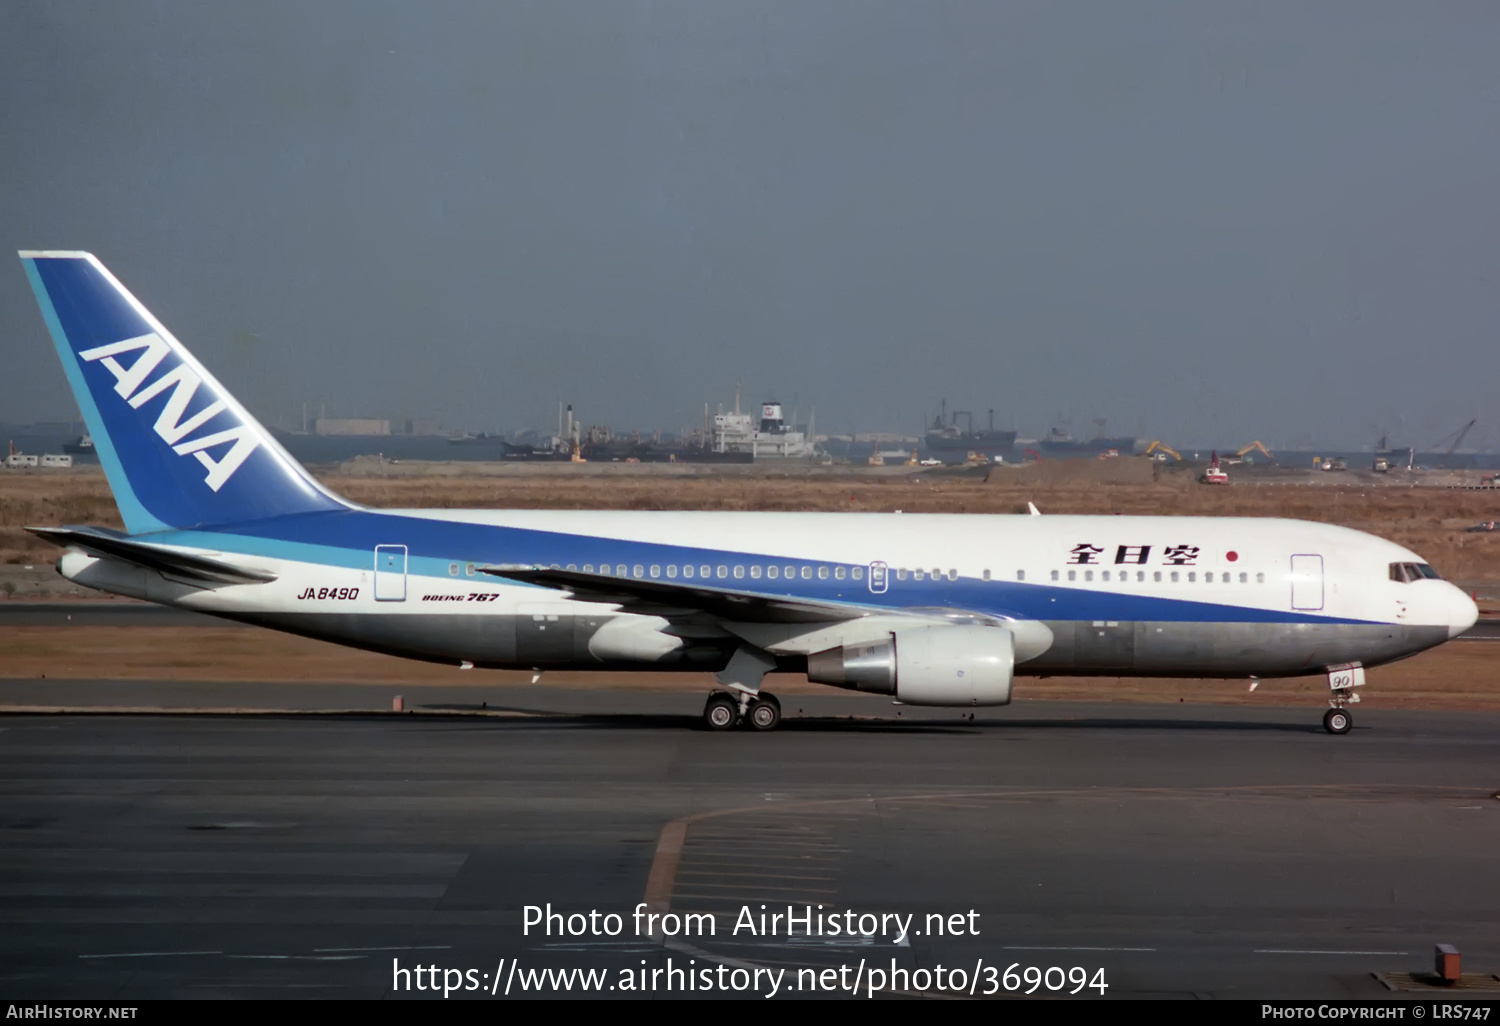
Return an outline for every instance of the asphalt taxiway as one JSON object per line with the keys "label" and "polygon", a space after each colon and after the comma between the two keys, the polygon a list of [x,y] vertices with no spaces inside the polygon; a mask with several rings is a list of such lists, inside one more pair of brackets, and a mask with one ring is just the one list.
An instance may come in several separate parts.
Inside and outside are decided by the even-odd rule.
{"label": "asphalt taxiway", "polygon": [[[1435,942],[1457,944],[1471,972],[1500,970],[1500,799],[1500,714],[1360,710],[1353,733],[1333,738],[1319,728],[1318,710],[1023,702],[969,719],[845,695],[791,697],[784,729],[770,735],[703,732],[687,695],[509,687],[479,715],[446,715],[442,695],[422,699],[426,715],[13,715],[0,718],[0,992],[5,998],[212,996],[391,996],[393,963],[473,970],[488,982],[501,958],[522,966],[623,969],[697,963],[776,968],[1029,966],[1103,969],[1109,996],[1389,997],[1373,974],[1427,969]],[[770,938],[730,932],[739,908],[762,906],[905,913],[977,913],[977,935]],[[623,914],[620,936],[523,936],[524,906],[551,903],[556,910]],[[715,937],[635,937],[628,914],[642,901],[654,909],[717,914]],[[312,708],[349,693],[300,684]],[[111,695],[145,705],[137,684]]]}

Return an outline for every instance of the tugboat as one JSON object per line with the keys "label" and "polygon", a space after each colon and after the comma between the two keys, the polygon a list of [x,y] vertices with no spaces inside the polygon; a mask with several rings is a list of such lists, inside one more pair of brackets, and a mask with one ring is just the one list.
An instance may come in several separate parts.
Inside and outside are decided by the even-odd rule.
{"label": "tugboat", "polygon": [[72,442],[63,443],[63,452],[72,455],[93,455],[96,449],[90,434],[84,434]]}

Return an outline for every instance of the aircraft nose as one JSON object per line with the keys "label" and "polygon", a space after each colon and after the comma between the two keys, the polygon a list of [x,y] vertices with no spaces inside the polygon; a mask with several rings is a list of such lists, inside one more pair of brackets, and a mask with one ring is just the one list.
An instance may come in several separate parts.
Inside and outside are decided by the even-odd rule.
{"label": "aircraft nose", "polygon": [[1472,628],[1477,621],[1479,613],[1477,603],[1456,586],[1449,585],[1449,608],[1448,621],[1450,638],[1457,637]]}

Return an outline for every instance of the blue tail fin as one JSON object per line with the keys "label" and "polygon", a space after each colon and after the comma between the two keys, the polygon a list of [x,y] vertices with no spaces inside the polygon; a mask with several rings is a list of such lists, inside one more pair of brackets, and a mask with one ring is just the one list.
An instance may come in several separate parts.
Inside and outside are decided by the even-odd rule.
{"label": "blue tail fin", "polygon": [[237,522],[273,516],[346,508],[343,502],[321,487],[93,255],[80,252],[21,251],[21,258],[129,533]]}

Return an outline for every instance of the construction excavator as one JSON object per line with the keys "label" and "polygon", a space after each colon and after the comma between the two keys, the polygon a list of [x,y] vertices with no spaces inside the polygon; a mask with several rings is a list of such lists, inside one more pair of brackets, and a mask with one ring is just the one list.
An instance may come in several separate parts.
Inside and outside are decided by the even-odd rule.
{"label": "construction excavator", "polygon": [[1160,440],[1152,440],[1144,451],[1144,455],[1148,456],[1159,462],[1165,462],[1168,457],[1181,462],[1182,458],[1181,454]]}
{"label": "construction excavator", "polygon": [[1265,459],[1266,463],[1275,463],[1275,458],[1262,442],[1256,440],[1240,449],[1231,457],[1227,457],[1224,462],[1231,465],[1241,463],[1252,465],[1256,462],[1251,454],[1258,451]]}

